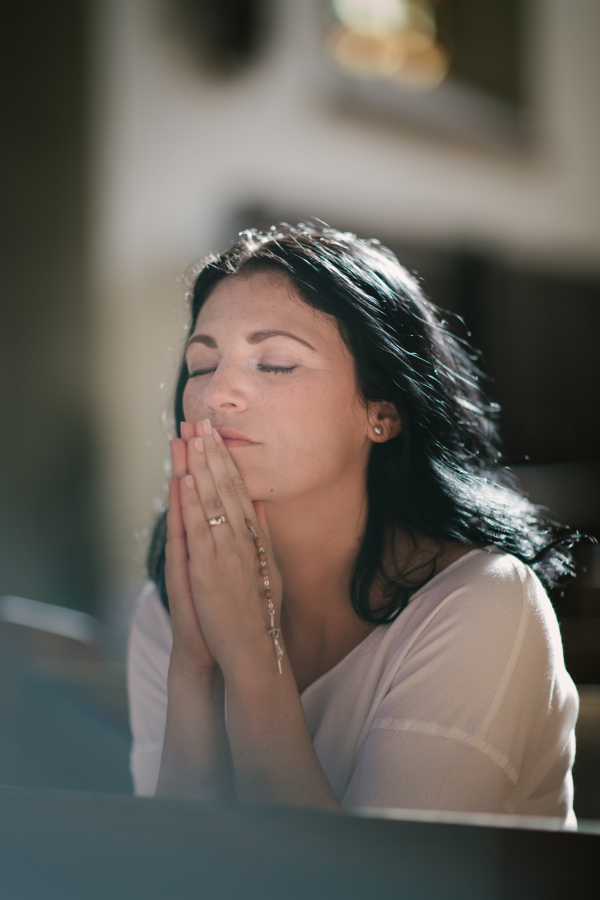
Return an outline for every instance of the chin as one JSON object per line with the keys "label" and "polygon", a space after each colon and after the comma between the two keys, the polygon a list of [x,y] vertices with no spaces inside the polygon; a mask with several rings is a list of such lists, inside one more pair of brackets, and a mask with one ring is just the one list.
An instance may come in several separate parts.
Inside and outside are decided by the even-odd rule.
{"label": "chin", "polygon": [[254,490],[249,485],[248,490],[248,494],[251,501],[254,502],[261,500],[267,503],[273,500],[278,495],[275,490],[268,487]]}
{"label": "chin", "polygon": [[248,489],[248,494],[251,501],[253,502],[261,500],[266,501],[273,498],[274,495],[268,490],[254,490]]}
{"label": "chin", "polygon": [[251,501],[264,500],[268,499],[269,493],[269,489],[259,483],[257,483],[258,479],[253,478],[252,475],[247,476],[240,468],[240,474],[244,481],[248,495]]}
{"label": "chin", "polygon": [[252,500],[264,499],[269,493],[268,479],[264,477],[264,473],[257,470],[256,466],[246,464],[235,455],[235,448],[231,455],[240,475],[243,480],[249,496]]}

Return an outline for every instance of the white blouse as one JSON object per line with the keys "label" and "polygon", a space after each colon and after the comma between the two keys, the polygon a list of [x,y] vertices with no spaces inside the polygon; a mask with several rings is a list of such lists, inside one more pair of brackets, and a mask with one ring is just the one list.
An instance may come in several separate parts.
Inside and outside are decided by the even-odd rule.
{"label": "white blouse", "polygon": [[[318,760],[343,806],[510,813],[561,817],[567,826],[574,826],[572,768],[575,748],[574,729],[578,708],[577,691],[564,665],[559,626],[547,595],[531,569],[513,557],[492,547],[470,551],[425,584],[393,623],[377,628],[332,669],[303,691],[301,698]],[[131,767],[136,794],[153,795],[157,783],[167,710],[167,676],[172,640],[170,621],[155,587],[149,584],[140,597],[131,627],[128,664],[130,715],[133,738]]]}

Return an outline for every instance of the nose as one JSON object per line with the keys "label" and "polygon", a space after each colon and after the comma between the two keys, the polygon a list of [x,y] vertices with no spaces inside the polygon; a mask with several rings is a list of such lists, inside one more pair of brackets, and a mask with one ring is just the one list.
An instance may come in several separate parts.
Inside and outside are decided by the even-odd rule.
{"label": "nose", "polygon": [[204,390],[204,402],[207,409],[215,411],[236,409],[242,411],[248,407],[248,398],[245,383],[245,377],[239,365],[232,361],[221,360],[215,371],[211,376]]}

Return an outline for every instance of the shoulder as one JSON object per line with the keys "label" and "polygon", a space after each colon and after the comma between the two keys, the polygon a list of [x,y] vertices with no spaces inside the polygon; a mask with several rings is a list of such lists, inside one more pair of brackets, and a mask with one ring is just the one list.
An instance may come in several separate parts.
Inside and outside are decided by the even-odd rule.
{"label": "shoulder", "polygon": [[532,667],[546,668],[549,657],[562,665],[562,646],[556,616],[544,588],[532,570],[513,556],[495,548],[470,552],[437,575],[414,596],[409,604],[404,629],[399,616],[399,636],[408,629],[412,634],[410,655],[421,654],[438,658],[439,663],[444,657],[459,662],[473,672],[483,668],[488,671],[499,670],[517,655],[525,654]]}
{"label": "shoulder", "polygon": [[171,639],[171,628],[170,617],[161,601],[158,589],[153,582],[148,582],[138,596],[132,618],[131,630],[133,634],[169,643]]}
{"label": "shoulder", "polygon": [[164,668],[168,663],[172,645],[172,630],[169,616],[162,603],[156,586],[150,582],[145,587],[139,595],[131,622],[128,651],[128,661],[130,673],[133,669]]}
{"label": "shoulder", "polygon": [[511,555],[495,548],[491,547],[469,552],[433,578],[412,598],[409,606],[422,607],[437,615],[452,616],[457,613],[468,615],[470,620],[491,625],[497,620],[520,620],[522,616],[533,612],[539,615],[553,614],[549,600],[541,583],[530,567]]}
{"label": "shoulder", "polygon": [[[559,629],[554,610],[540,581],[529,567],[505,552],[475,550],[459,559],[421,589],[393,625],[397,631],[389,657],[393,674],[387,694],[379,709],[377,723],[399,719],[425,723],[437,733],[451,734],[457,727],[462,734],[486,736],[508,757],[517,733],[526,737],[537,722],[543,731],[549,716],[555,718],[564,745],[574,721],[577,705],[575,689],[565,668]],[[405,625],[400,621],[406,612]]]}
{"label": "shoulder", "polygon": [[172,640],[170,620],[154,584],[148,583],[138,598],[131,624],[128,651],[128,692],[130,721],[133,740],[131,756],[131,768],[136,794],[151,795],[155,792],[160,763],[167,711],[167,680]]}

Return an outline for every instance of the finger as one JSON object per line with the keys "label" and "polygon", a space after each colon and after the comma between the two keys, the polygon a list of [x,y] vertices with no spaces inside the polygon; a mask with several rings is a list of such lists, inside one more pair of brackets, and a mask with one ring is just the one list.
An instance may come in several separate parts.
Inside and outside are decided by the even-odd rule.
{"label": "finger", "polygon": [[212,533],[215,529],[209,526],[207,520],[212,516],[207,516],[199,497],[194,476],[190,473],[181,480],[181,508],[186,537],[187,549],[192,569],[197,563],[201,565],[214,563],[216,548]]}
{"label": "finger", "polygon": [[185,421],[180,423],[180,431],[181,437],[186,443],[195,436],[195,428],[194,424]]}
{"label": "finger", "polygon": [[188,589],[188,555],[185,530],[182,515],[179,478],[172,478],[169,482],[169,504],[167,512],[167,540],[165,549],[166,561],[166,576],[168,593],[183,591]]}
{"label": "finger", "polygon": [[[269,551],[270,541],[270,535],[264,514],[264,502],[261,500],[252,502],[255,512],[255,522],[248,519],[244,520],[250,531],[249,522],[252,526],[252,532],[254,538],[257,533],[261,541],[261,549],[265,552]],[[266,565],[262,561],[261,566]]]}
{"label": "finger", "polygon": [[220,456],[223,461],[226,471],[235,489],[236,494],[243,511],[244,518],[250,518],[254,524],[258,522],[253,504],[249,497],[245,483],[234,461],[225,444],[217,433],[215,435],[216,445]]}
{"label": "finger", "polygon": [[165,552],[165,576],[170,612],[174,634],[179,631],[185,635],[193,634],[199,626],[191,592],[189,573],[189,559],[185,529],[182,516],[181,495],[181,482],[177,479],[172,479],[169,483],[169,506],[167,516],[167,540]]}
{"label": "finger", "polygon": [[246,520],[250,521],[255,529],[263,540],[263,545],[265,549],[270,543],[270,534],[264,511],[264,500],[251,501],[245,483],[226,446],[217,431],[214,431],[216,446],[227,473],[235,489],[237,498],[241,508],[246,528],[247,524]]}
{"label": "finger", "polygon": [[180,480],[176,477],[169,479],[169,502],[167,510],[167,539],[173,541],[179,540],[185,537],[185,531],[182,516],[180,489]]}
{"label": "finger", "polygon": [[188,473],[187,464],[187,447],[185,441],[181,439],[175,439],[170,442],[172,461],[172,473],[173,477],[179,479],[183,477]]}
{"label": "finger", "polygon": [[[217,492],[225,509],[228,520],[234,532],[239,535],[245,533],[245,527],[244,523],[245,515],[236,487],[230,475],[220,448],[224,446],[221,438],[217,431],[213,429],[210,433],[204,433],[202,441],[208,467],[210,472]],[[200,498],[204,500],[202,493]]]}
{"label": "finger", "polygon": [[240,530],[242,515],[241,508],[237,500],[233,486],[228,478],[228,484],[224,482],[217,472],[211,470],[214,466],[214,458],[209,462],[208,458],[210,454],[216,454],[214,448],[208,449],[209,440],[215,441],[206,433],[203,438],[193,438],[188,445],[188,462],[189,472],[193,475],[198,495],[207,519],[224,515],[227,521],[225,528],[218,526],[219,535],[214,536],[215,545],[222,547],[225,531],[231,536],[235,527],[236,532]]}

